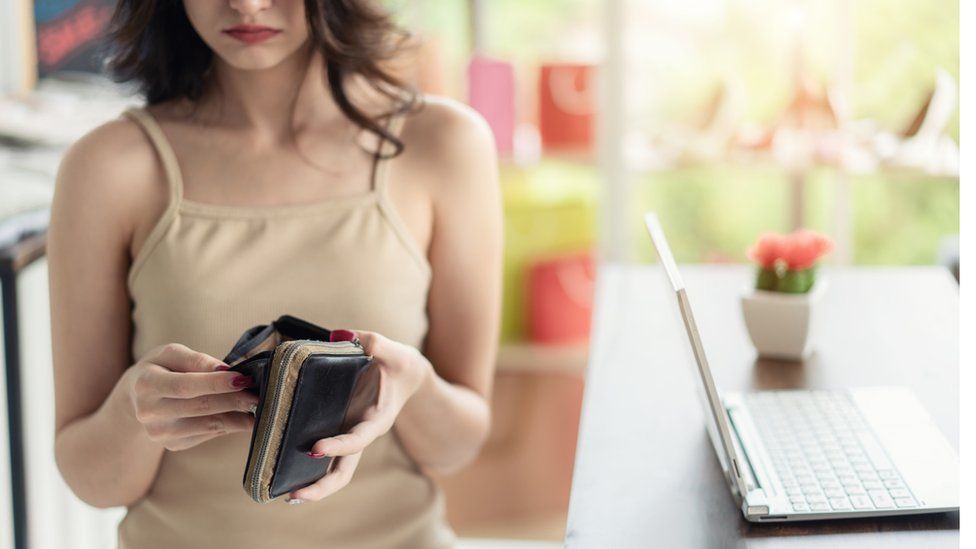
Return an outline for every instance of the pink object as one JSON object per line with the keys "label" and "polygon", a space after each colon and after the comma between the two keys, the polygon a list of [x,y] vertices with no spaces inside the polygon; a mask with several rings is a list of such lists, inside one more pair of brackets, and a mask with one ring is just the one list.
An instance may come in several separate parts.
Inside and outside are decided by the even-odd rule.
{"label": "pink object", "polygon": [[758,239],[755,245],[748,250],[748,257],[764,268],[774,268],[776,262],[783,257],[787,242],[787,238],[783,235],[775,233],[763,233]]}
{"label": "pink object", "polygon": [[507,155],[512,153],[515,124],[515,81],[514,68],[511,63],[475,55],[470,61],[468,68],[468,104],[482,115],[487,121],[493,132],[499,154]]}
{"label": "pink object", "polygon": [[355,334],[353,331],[342,329],[335,329],[330,332],[330,342],[349,341],[354,341],[356,338]]}
{"label": "pink object", "polygon": [[788,269],[793,270],[803,270],[811,267],[823,256],[830,252],[832,248],[832,242],[822,234],[805,229],[801,229],[794,232],[789,238],[783,258],[786,262]]}
{"label": "pink object", "polygon": [[799,229],[787,235],[775,233],[763,233],[752,247],[747,252],[748,257],[764,268],[771,269],[776,268],[777,263],[783,262],[787,269],[795,271],[811,268],[821,258],[830,252],[833,246],[829,238],[820,233],[807,229]]}
{"label": "pink object", "polygon": [[585,343],[589,336],[595,277],[595,268],[592,255],[587,253],[556,257],[535,263],[529,270],[529,322],[529,334],[532,341],[544,344],[570,344]]}

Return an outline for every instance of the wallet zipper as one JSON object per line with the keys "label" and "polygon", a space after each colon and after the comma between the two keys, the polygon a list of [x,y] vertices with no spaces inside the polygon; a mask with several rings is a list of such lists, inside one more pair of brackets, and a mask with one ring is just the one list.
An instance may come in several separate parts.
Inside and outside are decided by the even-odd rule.
{"label": "wallet zipper", "polygon": [[[325,342],[314,340],[294,340],[285,343],[287,347],[283,351],[274,385],[275,389],[269,408],[262,413],[270,413],[262,438],[255,468],[251,481],[251,496],[256,501],[260,501],[261,478],[260,473],[264,468],[269,452],[268,444],[271,438],[272,432],[271,427],[274,423],[274,418],[278,415],[281,396],[283,391],[283,381],[288,371],[288,363],[296,353],[303,343],[312,343],[336,348],[327,355],[347,355],[358,354],[363,351],[362,346],[357,342],[350,341],[330,342]],[[324,354],[320,352],[316,354]]]}

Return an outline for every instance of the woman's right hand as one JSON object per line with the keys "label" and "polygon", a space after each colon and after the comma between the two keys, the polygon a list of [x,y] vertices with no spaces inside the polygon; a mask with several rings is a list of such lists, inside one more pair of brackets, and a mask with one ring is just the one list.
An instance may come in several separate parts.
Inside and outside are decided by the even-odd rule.
{"label": "woman's right hand", "polygon": [[226,371],[227,365],[212,356],[193,350],[182,344],[170,343],[154,348],[127,371],[127,391],[136,420],[142,425],[148,438],[172,451],[183,450],[215,437],[232,432],[250,431],[254,423],[253,409],[257,404],[259,397],[241,389],[252,386],[255,381],[249,376]]}

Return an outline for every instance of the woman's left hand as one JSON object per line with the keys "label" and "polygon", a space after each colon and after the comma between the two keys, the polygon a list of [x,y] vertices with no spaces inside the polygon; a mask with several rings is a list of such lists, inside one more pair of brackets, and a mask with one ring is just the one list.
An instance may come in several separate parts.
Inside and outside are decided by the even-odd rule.
{"label": "woman's left hand", "polygon": [[416,348],[389,339],[377,333],[358,330],[354,332],[367,354],[372,356],[380,374],[380,385],[376,403],[368,409],[362,421],[350,429],[347,433],[319,440],[313,446],[308,455],[317,458],[333,457],[337,460],[331,472],[312,484],[291,492],[286,500],[290,503],[320,500],[338,491],[349,483],[365,448],[375,440],[390,430],[403,407],[422,385],[433,377],[433,366]]}

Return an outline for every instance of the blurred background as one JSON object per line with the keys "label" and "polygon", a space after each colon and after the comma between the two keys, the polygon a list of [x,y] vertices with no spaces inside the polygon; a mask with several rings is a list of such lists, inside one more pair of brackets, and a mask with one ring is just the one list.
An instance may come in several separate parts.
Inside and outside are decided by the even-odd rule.
{"label": "blurred background", "polygon": [[[594,284],[602,261],[647,262],[653,254],[641,232],[640,211],[657,209],[680,263],[746,262],[745,249],[760,232],[807,227],[829,234],[837,246],[829,260],[835,264],[946,265],[958,276],[959,187],[958,110],[959,42],[958,0],[532,0],[386,0],[403,25],[415,33],[412,48],[396,70],[426,92],[461,99],[482,113],[493,129],[500,154],[506,224],[505,289],[492,438],[474,466],[440,481],[448,493],[450,521],[462,536],[480,539],[561,540],[564,532],[585,369]],[[142,100],[98,74],[104,48],[99,38],[114,8],[112,0],[0,1],[0,255],[4,302],[5,405],[0,412],[6,436],[0,437],[0,494],[0,526],[7,543],[15,516],[26,516],[33,547],[102,547],[114,543],[114,526],[122,510],[94,511],[74,498],[61,482],[53,461],[53,409],[43,234],[55,171],[64,148],[85,132]],[[19,460],[30,464],[20,476]],[[26,500],[26,514],[14,508]]]}

